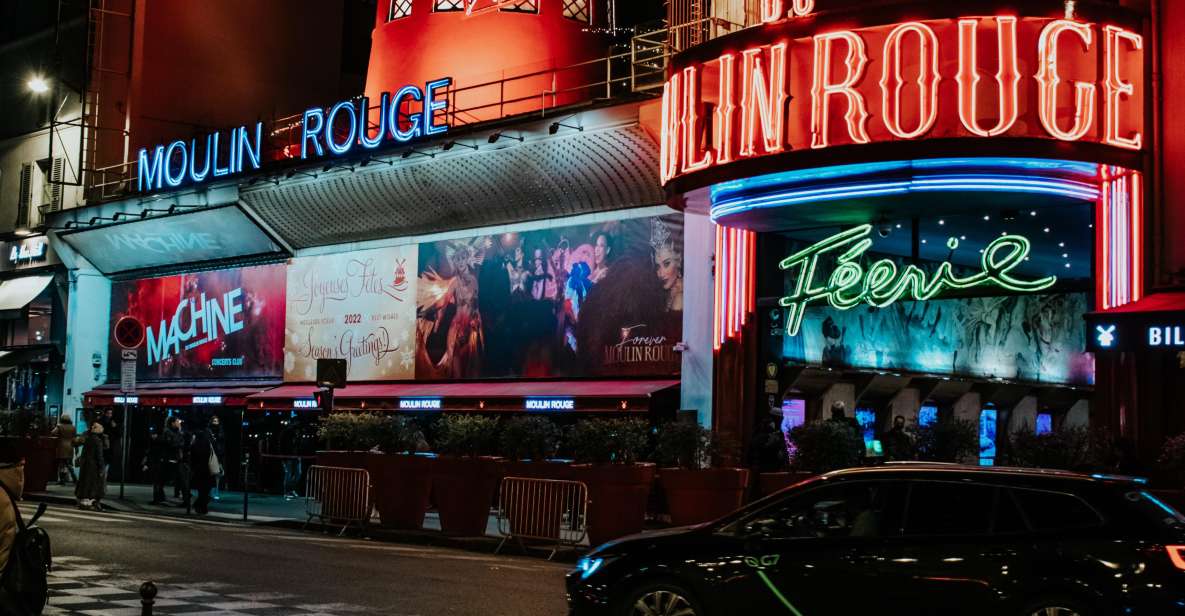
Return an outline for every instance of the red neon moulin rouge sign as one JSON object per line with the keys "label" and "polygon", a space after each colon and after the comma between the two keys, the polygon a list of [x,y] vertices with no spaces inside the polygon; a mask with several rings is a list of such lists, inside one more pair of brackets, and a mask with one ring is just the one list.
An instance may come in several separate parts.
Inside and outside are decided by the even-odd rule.
{"label": "red neon moulin rouge sign", "polygon": [[[721,165],[793,151],[818,150],[836,146],[928,139],[983,138],[1022,138],[1097,143],[1129,151],[1144,148],[1144,42],[1141,34],[1115,25],[1050,17],[980,16],[915,21],[821,32],[795,39],[802,28],[800,17],[815,8],[809,0],[762,0],[762,11],[768,25],[718,39],[677,59],[665,87],[662,104],[661,175],[664,183]],[[708,60],[703,56],[718,47],[721,53]]]}

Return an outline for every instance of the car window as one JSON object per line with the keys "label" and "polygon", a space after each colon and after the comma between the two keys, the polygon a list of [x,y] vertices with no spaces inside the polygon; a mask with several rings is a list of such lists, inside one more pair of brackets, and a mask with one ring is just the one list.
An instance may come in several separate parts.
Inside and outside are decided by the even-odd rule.
{"label": "car window", "polygon": [[1128,491],[1124,495],[1125,500],[1138,510],[1144,518],[1170,528],[1180,528],[1185,527],[1185,516],[1162,499],[1144,490]]}
{"label": "car window", "polygon": [[859,538],[874,538],[899,534],[904,493],[903,486],[884,482],[843,482],[817,488],[788,498],[784,501],[757,512],[739,523],[739,532],[744,535],[773,539],[854,537]]}
{"label": "car window", "polygon": [[996,492],[996,487],[969,483],[933,482],[913,482],[910,490],[904,531],[906,535],[985,535],[991,532]]}
{"label": "car window", "polygon": [[1049,531],[1091,527],[1101,525],[1102,520],[1098,513],[1080,498],[1074,495],[1066,493],[1025,489],[1012,489],[1013,494],[1025,515],[1032,529],[1038,531]]}
{"label": "car window", "polygon": [[1010,491],[998,488],[994,522],[992,530],[993,534],[1014,534],[1028,532],[1028,527]]}

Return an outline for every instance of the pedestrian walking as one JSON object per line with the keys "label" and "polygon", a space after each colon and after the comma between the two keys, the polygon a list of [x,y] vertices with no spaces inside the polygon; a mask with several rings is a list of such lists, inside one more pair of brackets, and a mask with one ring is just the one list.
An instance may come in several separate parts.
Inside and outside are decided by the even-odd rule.
{"label": "pedestrian walking", "polygon": [[891,429],[885,433],[882,439],[886,458],[891,461],[905,461],[913,459],[913,442],[905,428],[905,418],[900,415],[896,415]]}
{"label": "pedestrian walking", "polygon": [[[167,418],[165,430],[152,442],[156,452],[154,456],[157,462],[155,470],[153,498],[152,504],[160,505],[166,502],[164,486],[167,481],[171,479],[175,481],[177,474],[177,468],[183,444],[183,437],[180,430],[181,422],[177,416]],[[175,485],[175,494],[179,495],[179,489]]]}
{"label": "pedestrian walking", "polygon": [[863,431],[858,421],[855,417],[850,417],[846,416],[846,406],[844,402],[840,401],[836,401],[832,405],[830,410],[831,414],[830,421],[835,422],[840,425],[845,427],[853,432],[858,439],[853,442],[858,443],[856,455],[862,465],[863,464],[866,452],[864,441]]}
{"label": "pedestrian walking", "polygon": [[56,440],[55,456],[57,464],[57,474],[58,484],[64,486],[66,476],[70,478],[71,483],[77,484],[77,477],[73,465],[75,441],[78,437],[76,428],[69,415],[63,413],[51,434]]}
{"label": "pedestrian walking", "polygon": [[190,509],[192,498],[192,494],[190,482],[191,471],[189,459],[193,435],[185,430],[183,421],[178,418],[177,423],[180,439],[180,448],[177,454],[177,461],[175,467],[175,493],[179,495],[185,508]]}
{"label": "pedestrian walking", "polygon": [[299,440],[299,434],[296,428],[290,424],[286,424],[279,434],[278,445],[282,468],[282,480],[281,493],[287,501],[298,497],[297,490],[302,473]]}
{"label": "pedestrian walking", "polygon": [[200,515],[208,514],[208,507],[211,497],[211,490],[221,465],[214,448],[212,434],[208,428],[200,427],[193,432],[193,439],[189,451],[189,464],[192,486],[197,492],[197,497],[194,503],[194,511]]}
{"label": "pedestrian walking", "polygon": [[209,429],[212,447],[219,462],[218,472],[215,476],[211,493],[214,501],[220,500],[220,495],[221,485],[225,476],[225,471],[222,461],[225,460],[225,434],[218,415],[213,415],[210,420]]}
{"label": "pedestrian walking", "polygon": [[79,509],[87,509],[102,510],[101,500],[105,495],[105,469],[104,450],[107,449],[102,424],[95,420],[91,425],[83,444],[82,453],[78,462],[80,469],[75,491]]}
{"label": "pedestrian walking", "polygon": [[[122,432],[122,427],[116,419],[114,415],[114,409],[108,408],[99,416],[98,421],[103,427],[103,433],[106,440],[106,444],[104,452],[104,459],[107,469],[109,470],[110,465],[117,463],[121,449],[119,449],[122,445],[120,439]],[[122,474],[124,469],[119,469]]]}

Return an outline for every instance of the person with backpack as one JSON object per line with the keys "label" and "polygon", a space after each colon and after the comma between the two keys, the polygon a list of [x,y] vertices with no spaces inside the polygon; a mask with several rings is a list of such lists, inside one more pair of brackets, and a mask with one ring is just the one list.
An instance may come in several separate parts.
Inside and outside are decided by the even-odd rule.
{"label": "person with backpack", "polygon": [[35,526],[35,522],[45,511],[46,505],[42,502],[32,519],[26,525],[17,506],[23,486],[23,464],[11,465],[0,465],[0,614],[7,616],[40,616],[48,601],[48,582],[47,575],[52,565],[51,548],[48,533]]}
{"label": "person with backpack", "polygon": [[9,464],[0,466],[0,482],[8,491],[0,490],[0,572],[3,572],[17,531],[15,502],[10,501],[9,492],[16,498],[20,498],[23,486],[23,464]]}

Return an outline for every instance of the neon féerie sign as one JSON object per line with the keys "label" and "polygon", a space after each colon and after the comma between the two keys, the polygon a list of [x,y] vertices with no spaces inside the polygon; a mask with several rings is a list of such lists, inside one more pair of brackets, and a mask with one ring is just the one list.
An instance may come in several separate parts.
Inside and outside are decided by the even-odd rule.
{"label": "neon f\u00e9erie sign", "polygon": [[[447,119],[448,100],[445,92],[453,83],[451,76],[428,82],[425,87],[406,85],[394,93],[381,93],[375,122],[370,121],[373,112],[368,96],[339,102],[327,109],[311,108],[302,113],[300,148],[302,159],[332,155],[346,155],[358,144],[365,149],[374,149],[389,141],[402,143],[447,132],[449,125]],[[138,191],[147,191],[178,187],[187,182],[194,184],[241,173],[246,169],[259,170],[262,164],[263,122],[258,122],[249,130],[246,125],[231,129],[226,135],[216,130],[201,139],[179,140],[150,149],[142,148],[138,155]]]}
{"label": "neon f\u00e9erie sign", "polygon": [[1048,17],[984,16],[924,20],[830,31],[804,37],[800,8],[808,12],[814,6],[789,0],[762,0],[768,24],[717,38],[675,58],[663,93],[660,168],[663,183],[719,166],[773,155],[806,152],[838,146],[930,139],[1013,138],[1095,143],[1135,152],[1144,148],[1144,39],[1139,33],[1114,25]]}
{"label": "neon f\u00e9erie sign", "polygon": [[[981,272],[968,276],[957,275],[949,261],[940,263],[932,275],[912,263],[901,269],[896,262],[886,257],[865,266],[860,259],[872,245],[870,234],[873,226],[865,224],[832,236],[789,256],[780,263],[781,270],[796,270],[797,278],[793,292],[780,300],[780,305],[787,308],[786,333],[790,336],[798,335],[807,305],[825,300],[835,309],[848,310],[862,304],[883,308],[899,300],[927,301],[948,290],[964,290],[980,287],[999,287],[1008,291],[1030,293],[1048,289],[1058,281],[1054,276],[1031,280],[1019,279],[1010,272],[1022,263],[1031,251],[1030,242],[1022,236],[1006,235],[996,238],[984,250],[981,257]],[[836,266],[822,286],[815,283],[816,273],[821,257],[836,253]],[[950,238],[946,246],[952,251],[958,248],[958,239]]]}

